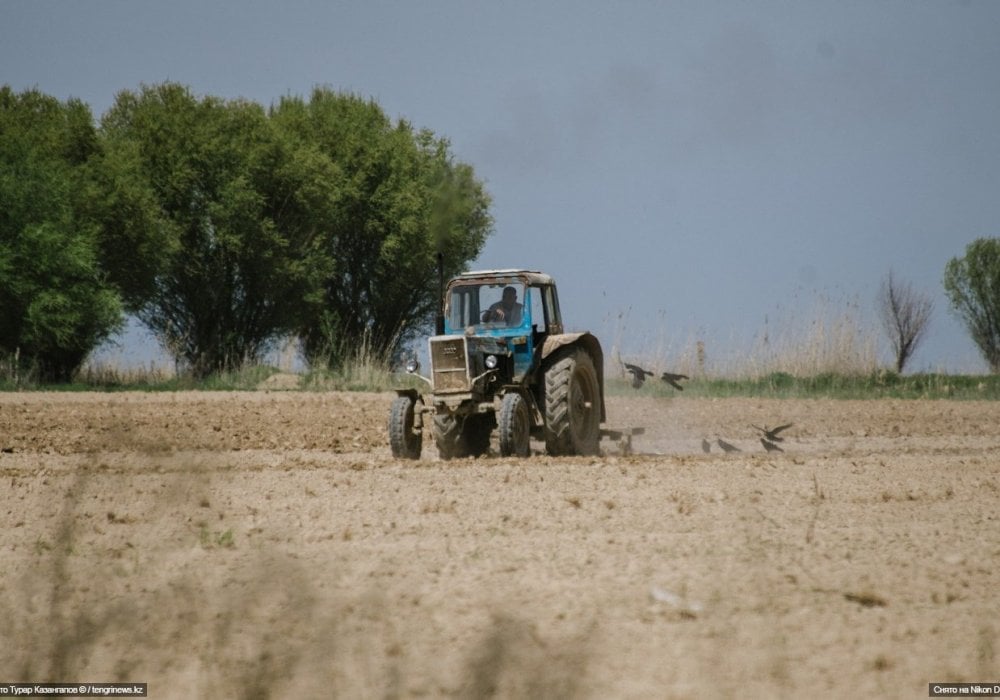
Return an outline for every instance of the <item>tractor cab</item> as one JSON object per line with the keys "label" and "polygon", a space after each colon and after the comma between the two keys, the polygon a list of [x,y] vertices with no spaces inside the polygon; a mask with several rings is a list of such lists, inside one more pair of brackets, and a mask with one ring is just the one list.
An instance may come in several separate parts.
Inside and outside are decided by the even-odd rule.
{"label": "tractor cab", "polygon": [[460,335],[492,338],[505,348],[513,363],[512,378],[517,381],[532,369],[537,350],[548,335],[562,333],[562,326],[555,285],[551,277],[540,272],[523,270],[494,270],[492,271],[463,273],[450,282],[445,296],[444,325],[445,335]]}

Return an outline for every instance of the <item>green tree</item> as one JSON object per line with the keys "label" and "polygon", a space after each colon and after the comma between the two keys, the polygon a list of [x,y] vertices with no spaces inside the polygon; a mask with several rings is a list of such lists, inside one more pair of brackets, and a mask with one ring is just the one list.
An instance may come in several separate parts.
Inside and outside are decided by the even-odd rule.
{"label": "green tree", "polygon": [[308,102],[294,97],[282,99],[271,115],[280,130],[304,148],[327,159],[337,174],[331,184],[332,196],[312,219],[320,232],[323,278],[308,307],[309,314],[299,331],[309,361],[336,365],[361,346],[379,356],[390,356],[403,342],[427,327],[437,308],[437,253],[442,252],[446,274],[457,272],[478,255],[492,229],[489,196],[468,165],[454,161],[449,143],[427,130],[415,130],[405,121],[392,122],[375,102],[318,87]]}
{"label": "green tree", "polygon": [[[188,88],[171,82],[120,93],[101,123],[107,144],[105,192],[106,250],[129,305],[169,352],[186,364],[196,376],[233,369],[258,359],[274,342],[300,326],[299,310],[320,276],[311,266],[320,259],[312,253],[318,235],[313,212],[324,210],[334,173],[327,162],[304,149],[291,148],[275,131],[263,108],[249,101],[194,97]],[[137,265],[121,252],[138,245]]]}
{"label": "green tree", "polygon": [[980,238],[968,245],[964,257],[951,259],[946,266],[944,278],[944,287],[954,310],[964,322],[973,340],[994,373],[1000,372],[1000,239],[990,238]]}
{"label": "green tree", "polygon": [[105,277],[99,257],[99,225],[89,216],[86,195],[93,190],[93,163],[100,148],[90,109],[76,99],[63,103],[34,89],[16,94],[7,86],[0,87],[0,354],[17,355],[36,366],[43,380],[67,381],[92,350],[122,325],[121,298]]}

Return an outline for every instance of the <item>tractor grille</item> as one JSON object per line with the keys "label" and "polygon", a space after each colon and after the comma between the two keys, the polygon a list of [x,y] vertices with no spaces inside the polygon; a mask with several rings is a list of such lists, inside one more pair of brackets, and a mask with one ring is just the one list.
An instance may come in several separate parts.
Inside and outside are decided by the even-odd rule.
{"label": "tractor grille", "polygon": [[434,386],[434,392],[462,392],[470,390],[470,380],[467,362],[467,345],[464,337],[447,337],[439,339],[430,339],[430,352]]}

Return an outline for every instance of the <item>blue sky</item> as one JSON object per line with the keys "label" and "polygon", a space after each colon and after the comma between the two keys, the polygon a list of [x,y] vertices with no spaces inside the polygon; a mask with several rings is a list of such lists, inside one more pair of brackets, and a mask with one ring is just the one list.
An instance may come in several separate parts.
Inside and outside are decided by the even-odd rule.
{"label": "blue sky", "polygon": [[[678,362],[701,339],[711,358],[749,354],[763,336],[808,334],[817,314],[851,314],[890,360],[875,314],[875,295],[888,270],[936,303],[928,335],[911,362],[910,370],[985,371],[986,366],[948,305],[941,284],[945,264],[977,237],[1000,236],[1000,3],[991,0],[643,2],[402,2],[201,2],[0,0],[0,84],[85,100],[99,118],[119,91],[168,80],[187,84],[194,92],[270,103],[287,94],[307,96],[317,84],[373,97],[389,113],[451,140],[455,157],[472,165],[494,199],[496,232],[473,267],[531,267],[555,275],[569,327],[594,330],[610,350],[660,366]],[[148,352],[140,333],[125,338],[131,354]]]}

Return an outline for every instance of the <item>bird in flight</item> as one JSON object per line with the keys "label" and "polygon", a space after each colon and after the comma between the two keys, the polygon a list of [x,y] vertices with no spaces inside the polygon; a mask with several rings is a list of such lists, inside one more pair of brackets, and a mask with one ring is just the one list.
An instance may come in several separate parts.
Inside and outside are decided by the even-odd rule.
{"label": "bird in flight", "polygon": [[781,447],[774,443],[762,437],[760,440],[761,443],[767,452],[782,452],[784,451]]}
{"label": "bird in flight", "polygon": [[679,380],[688,379],[687,375],[666,372],[661,373],[661,380],[669,384],[678,390],[683,391],[683,387],[679,384]]}
{"label": "bird in flight", "polygon": [[777,434],[792,426],[794,423],[789,423],[770,429],[765,425],[761,427],[751,424],[751,426],[762,433],[765,439],[772,442],[780,442],[784,440],[784,438]]}
{"label": "bird in flight", "polygon": [[717,443],[722,450],[727,453],[736,452],[742,451],[737,447],[719,438],[717,439]]}
{"label": "bird in flight", "polygon": [[633,364],[624,363],[625,368],[632,376],[631,384],[633,388],[638,389],[643,385],[646,376],[653,376],[653,372],[650,371]]}

